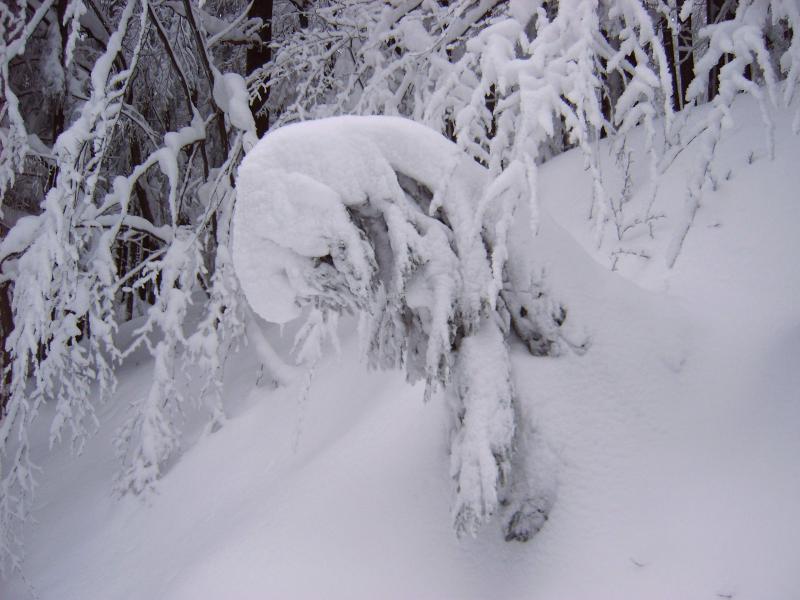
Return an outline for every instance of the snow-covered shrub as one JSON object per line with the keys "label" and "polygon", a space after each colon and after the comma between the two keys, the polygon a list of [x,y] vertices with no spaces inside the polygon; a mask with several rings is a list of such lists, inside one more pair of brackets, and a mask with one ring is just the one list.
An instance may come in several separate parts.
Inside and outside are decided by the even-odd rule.
{"label": "snow-covered shrub", "polygon": [[373,367],[405,369],[409,381],[425,380],[427,398],[444,386],[453,400],[452,475],[455,482],[454,523],[457,533],[473,532],[497,510],[500,491],[509,480],[515,427],[514,394],[506,339],[513,331],[537,354],[555,353],[559,345],[559,328],[566,314],[559,305],[543,311],[521,251],[508,248],[510,222],[526,198],[511,181],[499,188],[485,170],[457,146],[429,128],[397,117],[340,117],[287,126],[264,137],[247,156],[239,171],[233,238],[233,260],[246,297],[256,312],[267,321],[282,323],[304,316],[310,325],[301,332],[314,345],[325,336],[309,332],[326,325],[337,313],[358,313],[366,357]]}
{"label": "snow-covered shrub", "polygon": [[[122,463],[116,489],[137,492],[151,490],[165,462],[179,447],[184,392],[176,378],[189,359],[202,370],[198,388],[208,405],[211,422],[217,426],[223,419],[219,395],[225,354],[243,335],[241,296],[227,250],[232,204],[232,173],[255,134],[245,81],[240,73],[245,52],[223,46],[252,41],[257,23],[248,19],[243,1],[210,2],[206,9],[233,19],[228,23],[189,1],[168,5],[140,0],[15,2],[0,5],[0,208],[6,208],[13,226],[0,243],[0,287],[11,291],[10,314],[3,314],[0,383],[0,572],[19,567],[22,555],[19,531],[29,514],[36,485],[36,466],[32,463],[29,433],[45,403],[52,403],[51,446],[66,438],[76,453],[97,426],[96,406],[115,390],[118,363],[138,346],[145,345],[155,358],[153,384],[133,406],[116,443]],[[131,347],[118,347],[117,322],[143,315],[144,323],[134,334]],[[193,331],[187,323],[190,306],[206,295],[199,308],[200,327]]]}
{"label": "snow-covered shrub", "polygon": [[[774,154],[774,139],[770,105],[775,106],[782,100],[787,106],[791,103],[800,79],[800,5],[792,0],[739,0],[733,19],[709,24],[698,33],[707,43],[706,50],[695,64],[696,76],[688,86],[687,97],[694,102],[704,97],[713,70],[720,63],[717,86],[718,92],[711,100],[713,108],[696,136],[701,145],[700,159],[688,183],[683,217],[668,249],[666,259],[669,266],[674,266],[701,202],[703,193],[712,178],[710,172],[716,147],[725,130],[732,127],[731,105],[738,94],[744,93],[754,97],[760,108],[765,133],[766,153],[771,159]],[[800,133],[800,108],[793,122],[794,133]],[[772,27],[782,42],[775,44],[768,35]],[[784,78],[782,99],[779,87],[780,75]]]}

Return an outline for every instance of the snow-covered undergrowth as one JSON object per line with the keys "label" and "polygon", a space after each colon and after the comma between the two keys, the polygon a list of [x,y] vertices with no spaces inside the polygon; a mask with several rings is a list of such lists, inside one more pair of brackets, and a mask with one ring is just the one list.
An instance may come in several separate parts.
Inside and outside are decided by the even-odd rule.
{"label": "snow-covered undergrowth", "polygon": [[[540,236],[524,250],[546,268],[548,285],[564,299],[571,321],[592,341],[588,353],[533,358],[520,346],[512,346],[511,358],[521,410],[519,426],[531,431],[525,460],[536,461],[540,488],[556,490],[552,509],[542,530],[526,544],[506,543],[497,528],[483,527],[476,538],[456,538],[450,525],[449,413],[441,398],[423,404],[423,385],[408,386],[399,372],[371,372],[360,362],[353,322],[341,322],[341,354],[320,360],[311,389],[301,403],[303,382],[275,389],[254,379],[255,351],[247,347],[229,361],[224,394],[229,419],[213,434],[188,425],[183,455],[167,468],[154,497],[112,499],[111,482],[116,466],[109,426],[88,442],[82,456],[72,459],[66,447],[48,455],[46,430],[34,450],[45,470],[33,526],[27,532],[26,583],[19,579],[0,583],[0,598],[28,598],[28,584],[44,599],[129,598],[534,598],[538,599],[677,598],[793,599],[800,593],[796,546],[800,531],[796,509],[800,496],[800,369],[800,279],[796,259],[800,250],[799,139],[790,133],[789,116],[777,116],[775,160],[750,150],[763,136],[755,107],[744,102],[735,108],[736,127],[720,145],[713,169],[716,189],[705,196],[673,270],[663,266],[672,226],[681,219],[693,147],[681,152],[663,177],[654,206],[654,238],[642,227],[623,236],[630,253],[613,261],[619,243],[608,235],[599,249],[588,219],[592,181],[574,151],[550,162],[540,170]],[[122,424],[127,403],[148,386],[149,370],[141,353],[123,365],[117,397],[97,413],[103,423]],[[295,331],[261,324],[287,354]],[[651,201],[632,179],[629,206]],[[632,165],[643,162],[633,141]]]}

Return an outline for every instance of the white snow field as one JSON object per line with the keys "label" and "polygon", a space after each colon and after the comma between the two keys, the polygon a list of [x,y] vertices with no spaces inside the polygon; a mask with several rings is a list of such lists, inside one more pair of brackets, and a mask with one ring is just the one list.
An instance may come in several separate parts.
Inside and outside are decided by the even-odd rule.
{"label": "white snow field", "polygon": [[[641,229],[616,244],[609,230],[600,249],[587,218],[591,182],[579,154],[572,152],[551,161],[540,170],[540,236],[525,251],[546,268],[548,288],[566,305],[572,330],[592,340],[586,354],[534,359],[521,346],[511,349],[516,383],[532,438],[531,461],[538,461],[543,484],[556,489],[554,505],[544,528],[527,543],[506,543],[496,520],[485,525],[476,537],[456,538],[451,526],[447,407],[442,397],[423,403],[423,385],[408,386],[400,372],[369,372],[360,360],[352,321],[342,322],[342,353],[331,352],[319,365],[306,402],[298,386],[257,385],[254,351],[247,346],[229,359],[226,390],[228,421],[215,433],[188,424],[183,455],[168,467],[155,496],[111,498],[115,462],[110,427],[103,427],[76,459],[63,447],[48,453],[45,414],[37,454],[43,468],[34,523],[27,530],[24,576],[0,583],[2,600],[231,599],[483,599],[791,600],[800,598],[800,167],[800,138],[791,133],[789,114],[777,115],[775,160],[762,151],[763,127],[754,104],[737,104],[736,125],[720,145],[713,169],[718,188],[705,196],[673,270],[666,269],[664,256],[681,211],[695,148],[681,153],[664,176],[655,203],[654,240]],[[128,403],[149,386],[151,360],[140,353],[123,365],[117,397],[99,411],[104,423],[122,423]],[[611,272],[611,251],[622,248],[651,258],[625,254]],[[651,197],[634,185],[631,211]],[[289,323],[277,348],[286,354],[294,331]],[[633,152],[633,171],[647,160]],[[273,341],[280,333],[276,327],[264,325]]]}

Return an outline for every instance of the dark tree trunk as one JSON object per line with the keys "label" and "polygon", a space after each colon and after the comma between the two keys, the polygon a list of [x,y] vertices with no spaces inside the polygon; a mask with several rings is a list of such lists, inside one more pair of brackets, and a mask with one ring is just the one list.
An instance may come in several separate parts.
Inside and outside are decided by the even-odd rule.
{"label": "dark tree trunk", "polygon": [[7,282],[0,285],[0,420],[2,420],[9,392],[9,387],[11,383],[10,362],[10,354],[6,349],[6,342],[13,328],[13,323],[11,307],[11,284]]}
{"label": "dark tree trunk", "polygon": [[[738,2],[731,3],[724,12],[725,4],[724,0],[707,0],[707,23],[711,24],[720,21],[731,19],[735,16],[735,13]],[[719,77],[720,69],[733,57],[726,53],[720,60],[718,64],[713,68],[709,77],[708,88],[708,94],[709,100],[715,96],[719,90]]]}
{"label": "dark tree trunk", "polygon": [[59,0],[56,6],[56,12],[57,24],[59,29],[61,44],[59,61],[64,71],[64,88],[62,91],[62,96],[56,103],[52,124],[52,141],[55,142],[59,135],[63,132],[65,124],[64,103],[67,97],[67,86],[68,74],[65,65],[65,55],[69,32],[67,25],[64,21],[64,17],[68,4],[68,0]]}
{"label": "dark tree trunk", "polygon": [[[690,83],[694,76],[694,56],[690,46],[696,41],[692,39],[693,24],[691,16],[684,22],[677,21],[671,26],[663,16],[659,18],[659,26],[662,32],[662,39],[672,78],[673,106],[674,110],[682,110],[686,102],[686,94]],[[681,12],[684,3],[692,0],[679,0],[676,11]]]}
{"label": "dark tree trunk", "polygon": [[[261,43],[247,50],[246,67],[247,73],[252,73],[270,61],[272,57],[270,44],[272,40],[272,28],[273,0],[260,0],[253,3],[249,13],[250,18],[260,18],[264,24],[260,32]],[[255,119],[257,133],[259,137],[263,136],[269,128],[269,115],[265,107],[268,96],[268,89],[261,92],[260,96],[252,99],[250,107]]]}

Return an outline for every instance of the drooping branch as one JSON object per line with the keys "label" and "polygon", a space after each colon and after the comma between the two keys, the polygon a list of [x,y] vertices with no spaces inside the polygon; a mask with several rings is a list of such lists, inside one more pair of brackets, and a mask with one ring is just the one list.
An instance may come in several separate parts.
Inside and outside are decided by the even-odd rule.
{"label": "drooping branch", "polygon": [[331,315],[351,311],[361,315],[369,363],[380,368],[404,367],[408,380],[425,380],[427,399],[442,387],[453,397],[455,429],[452,444],[452,474],[455,482],[454,527],[459,534],[472,533],[498,509],[500,490],[509,479],[515,423],[514,394],[505,337],[513,333],[508,320],[521,319],[512,330],[527,340],[534,354],[554,353],[559,345],[559,328],[567,314],[547,312],[535,303],[545,293],[516,280],[506,287],[495,279],[526,271],[512,264],[517,258],[505,248],[508,238],[501,232],[522,202],[521,187],[509,183],[492,201],[484,202],[484,193],[490,182],[487,171],[442,135],[411,121],[388,117],[340,117],[288,126],[267,135],[247,154],[239,171],[234,229],[233,259],[244,292],[255,312],[268,321],[282,323],[299,317],[304,309],[311,310],[300,355],[317,356],[320,350],[306,347],[321,340]]}

